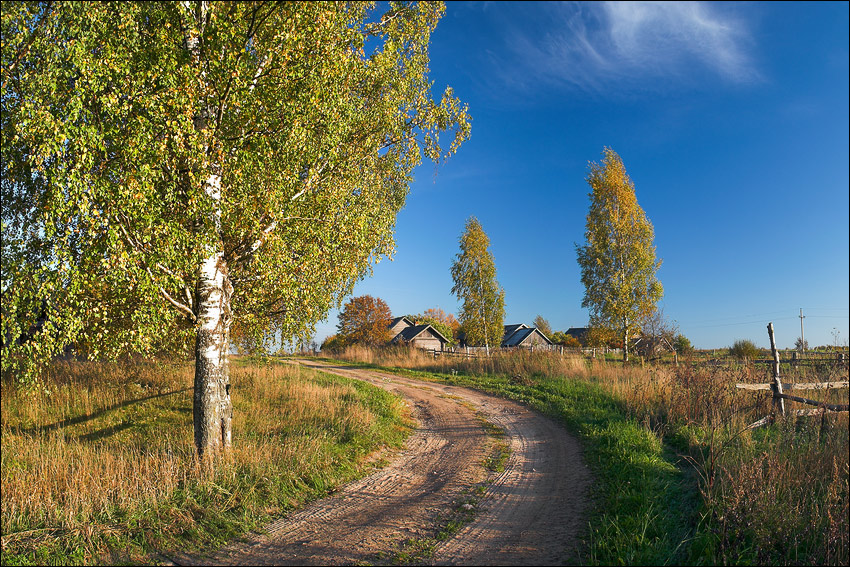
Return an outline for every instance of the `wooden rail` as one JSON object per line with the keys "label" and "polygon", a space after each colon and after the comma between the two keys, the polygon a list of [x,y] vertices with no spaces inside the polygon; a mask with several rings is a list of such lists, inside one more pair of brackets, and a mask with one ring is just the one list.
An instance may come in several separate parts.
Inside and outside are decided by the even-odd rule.
{"label": "wooden rail", "polygon": [[[740,389],[751,390],[771,390],[774,404],[774,414],[786,415],[784,400],[789,400],[812,405],[819,406],[818,409],[801,409],[792,411],[793,415],[803,416],[820,415],[824,417],[827,412],[837,412],[850,411],[850,404],[833,404],[792,395],[784,393],[784,389],[790,390],[794,389],[803,390],[838,389],[850,387],[850,380],[809,383],[783,383],[780,379],[780,365],[779,354],[776,348],[772,321],[767,327],[773,356],[771,362],[773,379],[772,383],[763,383],[753,384],[739,383],[735,386]],[[770,423],[775,420],[775,416],[767,416],[749,425],[746,429],[753,429]]]}
{"label": "wooden rail", "polygon": [[[850,381],[843,381],[818,382],[814,383],[790,383],[782,382],[782,386],[783,390],[791,390],[795,389],[802,390],[837,389],[847,388],[850,387]],[[735,385],[738,389],[753,390],[772,390],[773,383],[739,383]]]}
{"label": "wooden rail", "polygon": [[822,406],[833,411],[850,411],[850,404],[832,404],[808,399],[796,396],[785,394],[775,394],[774,397],[791,400],[812,405]]}

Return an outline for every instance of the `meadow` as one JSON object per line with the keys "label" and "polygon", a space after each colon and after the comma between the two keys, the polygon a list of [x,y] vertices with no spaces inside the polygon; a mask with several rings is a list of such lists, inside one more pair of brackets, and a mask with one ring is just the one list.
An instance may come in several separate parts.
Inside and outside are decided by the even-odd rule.
{"label": "meadow", "polygon": [[[770,394],[736,389],[736,382],[769,382],[767,366],[730,361],[720,366],[681,360],[679,365],[631,364],[544,352],[503,351],[486,358],[434,357],[422,350],[348,348],[333,357],[357,364],[390,368],[419,377],[482,389],[523,402],[561,421],[583,441],[586,459],[596,474],[595,505],[584,536],[584,561],[589,564],[847,564],[850,560],[850,444],[847,413],[828,413],[822,416],[780,418],[766,427],[748,430],[747,426],[772,412]],[[847,363],[795,367],[782,365],[782,381],[846,380]],[[848,403],[848,390],[808,391],[805,396],[833,403]],[[797,407],[795,402],[785,402],[789,410]]]}
{"label": "meadow", "polygon": [[36,564],[148,563],[161,560],[174,550],[188,553],[212,549],[310,500],[318,498],[379,465],[378,450],[400,446],[412,427],[404,405],[395,397],[371,385],[275,361],[235,360],[232,365],[234,414],[232,454],[210,471],[197,466],[192,430],[192,364],[135,361],[122,363],[54,362],[38,388],[23,387],[4,379],[0,407],[2,411],[2,564]]}

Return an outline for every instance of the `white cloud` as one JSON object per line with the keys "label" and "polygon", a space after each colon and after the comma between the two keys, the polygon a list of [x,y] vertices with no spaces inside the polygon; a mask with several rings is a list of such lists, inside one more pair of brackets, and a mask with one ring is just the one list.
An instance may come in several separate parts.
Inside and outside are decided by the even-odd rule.
{"label": "white cloud", "polygon": [[[746,48],[750,42],[748,31],[742,22],[712,6],[697,2],[648,2],[548,3],[540,5],[542,20],[532,21],[526,17],[522,24],[512,23],[506,37],[517,62],[522,68],[512,82],[527,83],[531,80],[547,80],[593,91],[608,89],[616,85],[645,88],[654,81],[671,82],[688,82],[704,71],[723,80],[736,83],[751,82],[759,78]],[[503,79],[518,71],[509,67],[502,70]]]}

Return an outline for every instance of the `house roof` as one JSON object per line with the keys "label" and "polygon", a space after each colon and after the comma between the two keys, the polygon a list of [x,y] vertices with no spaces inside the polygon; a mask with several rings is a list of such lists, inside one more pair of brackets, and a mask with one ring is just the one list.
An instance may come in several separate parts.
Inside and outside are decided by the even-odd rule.
{"label": "house roof", "polygon": [[391,328],[398,324],[399,322],[404,321],[407,323],[408,327],[412,326],[415,324],[409,318],[405,316],[400,316],[402,317],[397,317],[392,319],[388,326],[390,328]]}
{"label": "house roof", "polygon": [[577,338],[588,333],[588,328],[584,327],[582,328],[569,328],[565,334],[570,335]]}
{"label": "house roof", "polygon": [[528,329],[529,327],[524,324],[514,324],[510,325],[504,325],[503,343],[507,342],[512,336],[514,334],[521,329]]}
{"label": "house roof", "polygon": [[393,338],[392,342],[395,342],[399,340],[403,340],[409,342],[413,340],[427,330],[433,335],[443,342],[447,343],[448,339],[442,335],[439,331],[429,324],[412,326],[403,329],[396,337]]}
{"label": "house roof", "polygon": [[545,340],[548,344],[552,344],[550,340],[541,332],[536,328],[530,328],[523,325],[524,328],[518,329],[508,337],[503,340],[502,345],[507,347],[518,346],[532,334],[536,333]]}

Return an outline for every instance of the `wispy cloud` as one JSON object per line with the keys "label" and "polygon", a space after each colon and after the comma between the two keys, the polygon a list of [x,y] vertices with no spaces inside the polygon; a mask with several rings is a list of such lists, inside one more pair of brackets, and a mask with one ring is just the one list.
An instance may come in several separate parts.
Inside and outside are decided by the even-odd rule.
{"label": "wispy cloud", "polygon": [[649,88],[679,82],[690,82],[707,73],[715,78],[733,83],[745,83],[759,80],[759,75],[747,50],[752,40],[743,22],[717,7],[698,2],[649,2],[546,3],[541,6],[545,14],[543,21],[531,21],[526,17],[515,19],[508,24],[509,31],[504,35],[515,61],[503,68],[502,78],[528,87],[531,81],[545,81],[569,85],[589,91],[605,90],[615,86]]}

